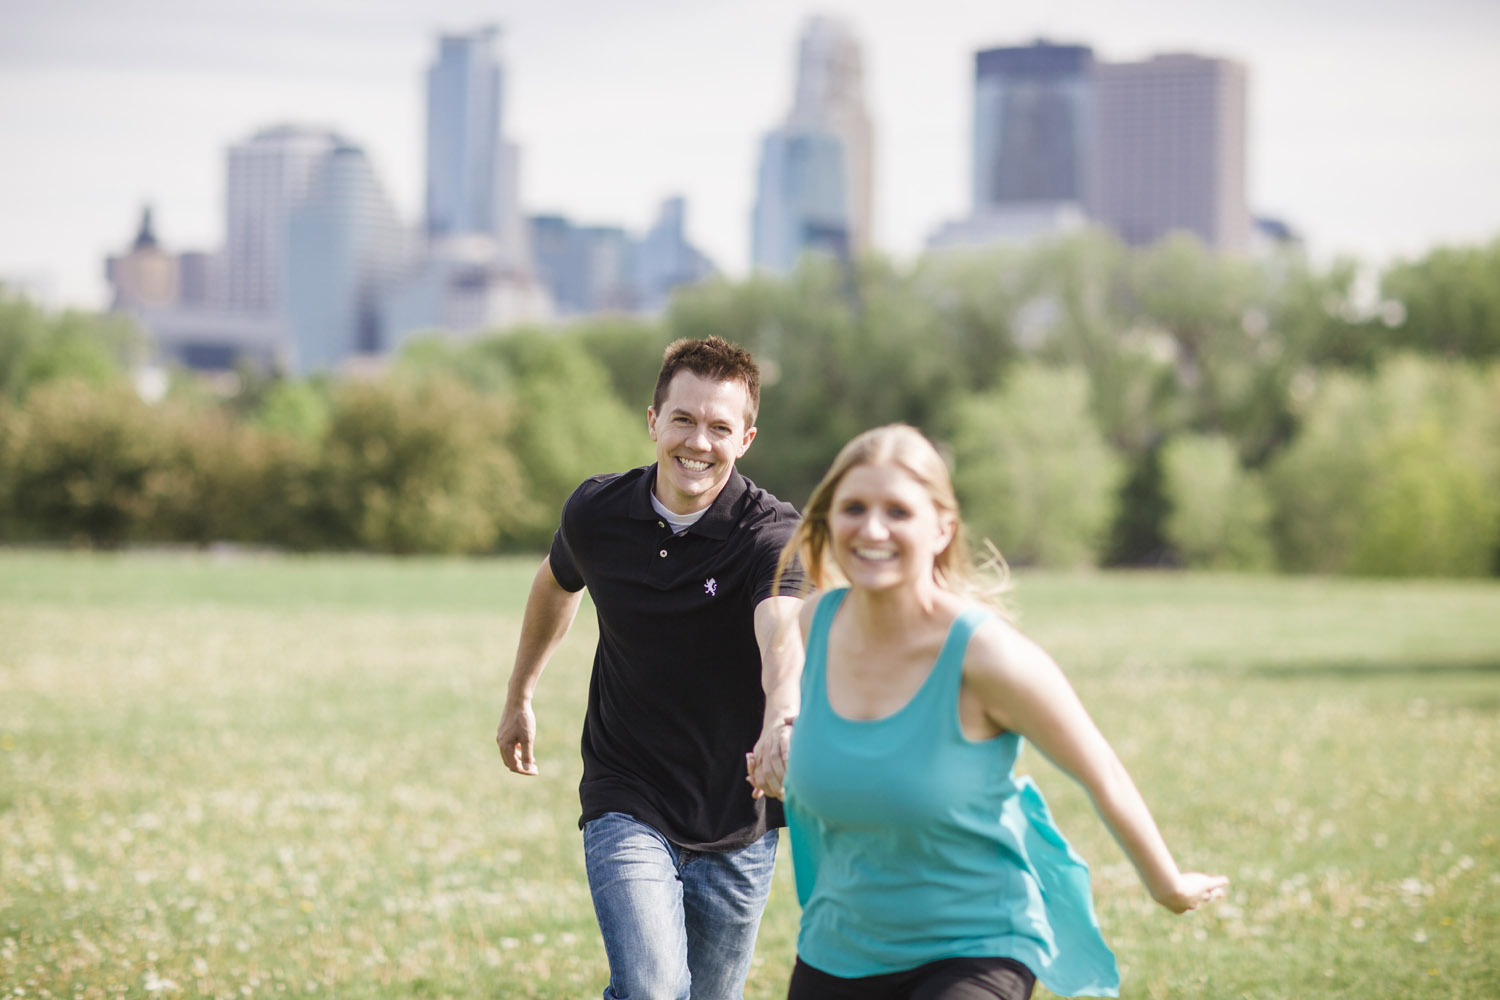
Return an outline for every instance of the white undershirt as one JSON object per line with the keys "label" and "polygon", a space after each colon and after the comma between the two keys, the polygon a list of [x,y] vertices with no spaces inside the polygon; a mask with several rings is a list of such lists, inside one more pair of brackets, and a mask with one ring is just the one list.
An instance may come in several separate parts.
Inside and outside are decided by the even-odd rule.
{"label": "white undershirt", "polygon": [[675,513],[666,508],[653,492],[650,497],[652,507],[673,529],[675,534],[679,534],[697,522],[707,511],[707,507],[693,513],[684,515]]}

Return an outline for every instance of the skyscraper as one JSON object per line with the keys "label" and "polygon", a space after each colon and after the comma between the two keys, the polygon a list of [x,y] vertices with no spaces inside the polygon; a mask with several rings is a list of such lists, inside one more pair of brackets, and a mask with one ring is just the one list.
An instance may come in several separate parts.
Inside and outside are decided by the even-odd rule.
{"label": "skyscraper", "polygon": [[441,35],[437,57],[427,73],[426,230],[430,239],[484,235],[494,240],[497,259],[516,267],[525,262],[525,233],[518,200],[519,149],[504,136],[505,73],[495,51],[500,28],[491,26],[463,34]]}
{"label": "skyscraper", "polygon": [[790,272],[804,251],[817,250],[847,259],[851,249],[851,223],[848,204],[848,181],[842,143],[828,132],[779,129],[769,133],[763,138],[758,180],[758,192],[753,231],[753,261],[757,267],[780,273]]}
{"label": "skyscraper", "polygon": [[1246,193],[1246,68],[1237,61],[1174,53],[1135,63],[1102,63],[1096,69],[1098,100],[1097,148],[1093,184],[1092,214],[1130,244],[1148,244],[1177,229],[1191,232],[1212,248],[1238,252],[1248,248],[1251,228]]}
{"label": "skyscraper", "polygon": [[805,249],[819,248],[845,256],[870,249],[873,237],[873,177],[872,128],[863,95],[863,61],[861,49],[850,27],[840,20],[816,17],[806,23],[799,44],[794,104],[782,127],[769,132],[762,141],[753,227],[752,259],[757,266],[785,273]]}
{"label": "skyscraper", "polygon": [[977,213],[1020,203],[1067,202],[1082,204],[1087,202],[1093,126],[1092,50],[1084,46],[1051,44],[1040,40],[1030,46],[993,49],[976,53],[973,137],[972,208]]}
{"label": "skyscraper", "polygon": [[225,307],[232,312],[255,316],[270,316],[280,310],[287,249],[287,222],[291,210],[305,198],[321,159],[341,142],[331,131],[283,124],[260,131],[246,141],[229,147],[226,187],[226,242],[224,250]]}
{"label": "skyscraper", "polygon": [[380,295],[399,277],[407,261],[405,233],[363,150],[346,142],[332,149],[321,161],[305,198],[289,215],[289,251],[284,304],[290,343],[289,364],[296,373],[336,369],[353,355],[378,353],[388,347],[380,314]]}
{"label": "skyscraper", "polygon": [[829,132],[838,138],[842,147],[847,193],[849,241],[852,251],[861,252],[871,249],[873,237],[873,130],[864,99],[863,55],[858,41],[848,23],[825,17],[810,18],[800,39],[796,93],[788,124],[794,128]]}
{"label": "skyscraper", "polygon": [[988,49],[975,54],[971,163],[971,204],[968,216],[946,223],[928,239],[932,248],[1024,241],[1085,226],[1093,157],[1095,104],[1092,72],[1094,60],[1091,48],[1038,40],[1029,45]]}

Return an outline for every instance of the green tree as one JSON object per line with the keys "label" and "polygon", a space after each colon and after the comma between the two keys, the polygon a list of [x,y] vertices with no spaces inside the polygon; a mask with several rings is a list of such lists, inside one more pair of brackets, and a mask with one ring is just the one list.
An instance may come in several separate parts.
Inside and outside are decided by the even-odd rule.
{"label": "green tree", "polygon": [[1165,492],[1169,507],[1164,526],[1166,536],[1183,563],[1189,567],[1222,570],[1264,570],[1273,566],[1274,554],[1269,538],[1271,506],[1259,476],[1242,468],[1234,444],[1220,436],[1180,435],[1166,444],[1161,460]]}
{"label": "green tree", "polygon": [[1121,464],[1094,424],[1088,408],[1087,377],[1079,370],[1049,368],[1027,363],[1014,368],[1002,391],[966,396],[958,402],[952,441],[956,485],[968,524],[980,535],[992,539],[1013,563],[1071,567],[1095,563],[1113,517]]}
{"label": "green tree", "polygon": [[596,474],[617,472],[651,462],[653,451],[647,432],[644,408],[635,410],[618,401],[603,365],[575,341],[536,332],[524,332],[496,340],[491,346],[504,361],[513,389],[508,401],[515,415],[505,439],[520,464],[523,475],[514,541],[522,545],[545,545],[556,526],[562,503],[583,480]]}
{"label": "green tree", "polygon": [[32,387],[23,404],[9,408],[0,478],[8,483],[10,537],[62,541],[112,549],[138,537],[153,514],[152,475],[160,460],[161,444],[154,414],[126,385],[98,386],[76,380],[59,380]]}
{"label": "green tree", "polygon": [[129,320],[72,310],[50,314],[25,297],[9,294],[0,286],[0,394],[19,401],[35,386],[54,381],[75,380],[100,385],[125,380],[130,368],[143,357],[144,341],[140,332]]}
{"label": "green tree", "polygon": [[1402,320],[1389,335],[1390,341],[1400,348],[1445,356],[1452,359],[1500,360],[1500,237],[1483,246],[1438,248],[1417,261],[1397,264],[1385,272],[1381,282],[1383,299],[1399,304],[1393,317]]}
{"label": "green tree", "polygon": [[1337,372],[1325,378],[1310,406],[1298,437],[1270,466],[1268,481],[1275,509],[1275,533],[1281,564],[1290,570],[1448,575],[1490,572],[1500,534],[1500,375],[1465,364],[1440,362],[1409,355],[1391,359],[1370,376]]}
{"label": "green tree", "polygon": [[330,390],[324,383],[303,379],[282,379],[275,382],[264,391],[248,419],[253,425],[268,433],[310,443],[319,441],[327,429],[331,411]]}
{"label": "green tree", "polygon": [[323,495],[308,498],[316,511],[321,504],[334,515],[329,526],[342,525],[345,534],[328,542],[399,553],[429,552],[454,553],[490,551],[530,516],[520,467],[505,441],[514,415],[498,400],[481,398],[460,383],[435,380],[419,386],[394,380],[377,383],[345,383],[337,392],[313,487]]}

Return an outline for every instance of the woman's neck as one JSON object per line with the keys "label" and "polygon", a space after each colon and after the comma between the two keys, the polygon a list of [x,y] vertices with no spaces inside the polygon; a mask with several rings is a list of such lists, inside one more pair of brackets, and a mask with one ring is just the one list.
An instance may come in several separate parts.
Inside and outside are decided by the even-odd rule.
{"label": "woman's neck", "polygon": [[846,601],[862,634],[876,640],[910,635],[913,630],[941,615],[953,596],[940,588],[934,581],[922,586],[873,591],[853,586]]}

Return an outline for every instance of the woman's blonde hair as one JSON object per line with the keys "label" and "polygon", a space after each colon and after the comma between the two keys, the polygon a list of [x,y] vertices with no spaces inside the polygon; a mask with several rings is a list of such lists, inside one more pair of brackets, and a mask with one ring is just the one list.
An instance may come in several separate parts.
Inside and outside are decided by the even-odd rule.
{"label": "woman's blonde hair", "polygon": [[831,534],[828,520],[833,497],[849,470],[865,465],[889,465],[901,469],[924,487],[940,514],[952,518],[955,532],[948,546],[934,558],[934,581],[944,590],[994,606],[997,610],[1006,611],[1003,596],[1009,589],[1009,572],[998,550],[986,540],[983,544],[987,556],[977,565],[968,545],[949,469],[936,447],[916,428],[897,422],[860,433],[841,449],[802,511],[802,519],[782,553],[777,570],[778,593],[780,578],[795,561],[800,561],[810,591],[842,585],[847,582],[830,556]]}

